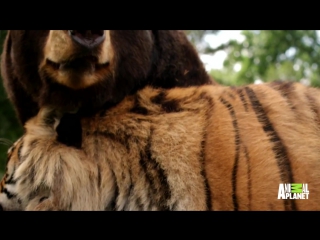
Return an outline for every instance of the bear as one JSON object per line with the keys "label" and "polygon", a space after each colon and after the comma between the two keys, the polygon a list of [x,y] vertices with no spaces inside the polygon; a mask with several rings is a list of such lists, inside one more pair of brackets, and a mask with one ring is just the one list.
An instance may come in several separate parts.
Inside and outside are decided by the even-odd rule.
{"label": "bear", "polygon": [[48,105],[67,113],[76,113],[80,116],[90,116],[102,108],[106,108],[116,105],[126,96],[134,93],[148,85],[157,88],[169,89],[176,87],[184,87],[216,84],[206,71],[198,53],[183,31],[173,30],[8,30],[1,58],[1,71],[4,87],[22,125],[29,119],[36,115],[42,106]]}

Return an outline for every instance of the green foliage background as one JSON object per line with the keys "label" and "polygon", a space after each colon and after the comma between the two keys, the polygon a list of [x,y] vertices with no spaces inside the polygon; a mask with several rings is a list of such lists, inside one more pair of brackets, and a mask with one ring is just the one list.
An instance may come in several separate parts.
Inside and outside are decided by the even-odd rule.
{"label": "green foliage background", "polygon": [[[308,79],[311,86],[320,87],[320,42],[319,35],[320,31],[314,30],[245,30],[241,32],[245,39],[242,43],[232,40],[213,49],[207,44],[203,43],[204,36],[208,34],[207,30],[198,30],[195,37],[189,39],[195,39],[203,44],[196,43],[202,47],[198,49],[203,53],[214,54],[219,51],[226,51],[228,56],[224,63],[224,68],[220,70],[212,70],[210,73],[214,78],[218,82],[225,85],[240,85],[253,83],[255,79],[260,79],[265,82],[279,80],[299,81],[302,79]],[[233,70],[236,64],[241,65],[241,70],[237,72]],[[216,34],[220,31],[215,31],[210,33]]]}
{"label": "green foliage background", "polygon": [[[282,80],[299,81],[302,79],[308,79],[311,86],[320,86],[320,45],[319,36],[316,30],[249,30],[241,31],[245,39],[242,43],[232,40],[215,48],[211,48],[209,43],[204,40],[207,34],[219,34],[219,30],[185,30],[189,38],[197,48],[200,53],[207,54],[214,54],[220,51],[226,51],[228,56],[224,63],[223,69],[213,70],[210,73],[217,82],[226,85],[240,85],[252,83],[257,79],[265,81]],[[14,141],[22,135],[22,128],[19,124],[12,106],[8,100],[3,87],[1,79],[0,87],[0,178],[5,168],[6,152],[9,147],[1,142],[1,138]],[[0,30],[0,52],[2,52],[2,47],[6,32],[5,30]],[[240,71],[233,71],[236,65],[241,67]]]}

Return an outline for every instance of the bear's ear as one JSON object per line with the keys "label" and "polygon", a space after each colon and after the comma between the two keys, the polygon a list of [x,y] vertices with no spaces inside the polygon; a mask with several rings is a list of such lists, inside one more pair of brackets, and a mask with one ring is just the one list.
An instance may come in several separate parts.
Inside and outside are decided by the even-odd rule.
{"label": "bear's ear", "polygon": [[8,30],[3,46],[1,57],[1,74],[4,88],[9,99],[13,105],[17,116],[22,126],[31,118],[37,115],[39,109],[38,106],[37,99],[39,96],[39,89],[41,89],[41,81],[38,72],[38,64],[40,57],[41,49],[33,45],[37,43],[41,45],[41,41],[45,39],[45,35],[47,31],[43,32],[43,30],[36,31],[34,30]]}

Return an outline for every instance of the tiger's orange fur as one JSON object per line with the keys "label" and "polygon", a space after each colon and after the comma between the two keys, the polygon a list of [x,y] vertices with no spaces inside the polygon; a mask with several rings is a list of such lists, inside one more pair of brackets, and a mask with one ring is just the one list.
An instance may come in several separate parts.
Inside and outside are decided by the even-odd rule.
{"label": "tiger's orange fur", "polygon": [[[318,89],[309,88],[297,83],[275,83],[240,87],[208,86],[170,89],[166,90],[147,87],[135,94],[127,97],[118,105],[93,117],[82,119],[83,142],[80,149],[63,145],[56,140],[55,124],[47,119],[51,114],[49,109],[42,109],[38,115],[26,123],[26,133],[9,152],[7,172],[1,183],[0,204],[4,210],[320,210],[320,130],[319,125],[320,101]],[[307,183],[309,188],[309,198],[303,200],[277,199],[279,183]],[[56,115],[56,123],[60,120]]]}

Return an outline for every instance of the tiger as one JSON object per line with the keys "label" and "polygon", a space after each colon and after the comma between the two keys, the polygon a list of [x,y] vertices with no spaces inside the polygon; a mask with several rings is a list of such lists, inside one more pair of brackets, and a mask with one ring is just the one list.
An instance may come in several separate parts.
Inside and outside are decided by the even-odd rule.
{"label": "tiger", "polygon": [[[258,85],[254,84],[236,87],[207,85],[203,86],[179,87],[168,89],[147,86],[134,94],[126,96],[122,102],[110,108],[103,109],[93,116],[81,118],[82,138],[81,147],[69,146],[58,141],[58,135],[56,129],[64,114],[49,106],[43,107],[36,116],[25,123],[25,133],[9,150],[6,172],[0,186],[0,204],[2,210],[51,211],[260,211],[303,211],[320,209],[320,106],[319,89],[308,87],[296,82],[273,82]],[[307,184],[308,188],[301,199],[297,199],[297,194],[281,199],[281,185],[298,183]]]}

